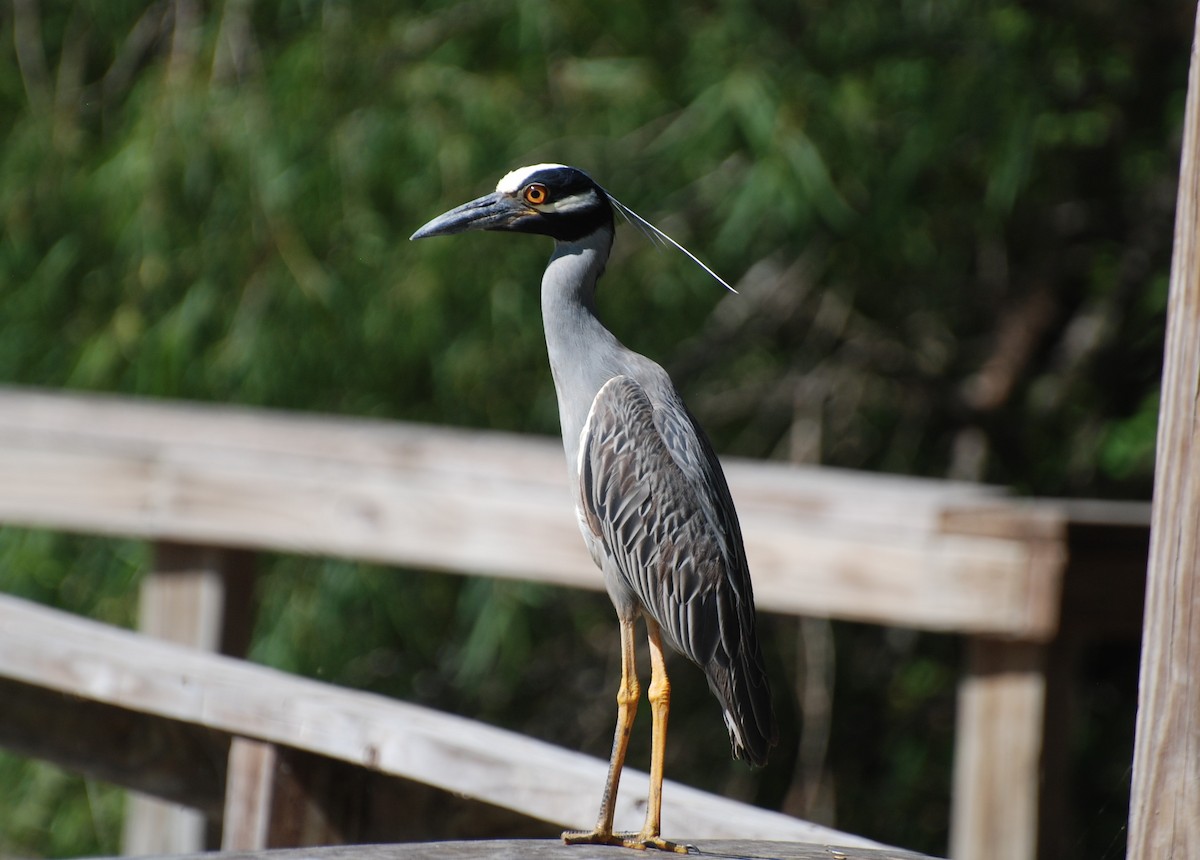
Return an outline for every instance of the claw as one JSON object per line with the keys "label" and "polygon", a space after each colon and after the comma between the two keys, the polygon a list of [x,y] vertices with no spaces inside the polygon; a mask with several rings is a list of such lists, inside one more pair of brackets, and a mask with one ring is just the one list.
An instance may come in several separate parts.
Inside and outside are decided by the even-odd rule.
{"label": "claw", "polygon": [[627,847],[642,849],[652,849],[681,854],[689,854],[689,846],[685,844],[675,843],[664,839],[659,835],[628,834],[622,843]]}
{"label": "claw", "polygon": [[561,837],[565,844],[593,844],[612,845],[637,850],[651,849],[683,854],[690,854],[690,846],[665,840],[661,836],[642,833],[607,833],[598,831],[564,831]]}

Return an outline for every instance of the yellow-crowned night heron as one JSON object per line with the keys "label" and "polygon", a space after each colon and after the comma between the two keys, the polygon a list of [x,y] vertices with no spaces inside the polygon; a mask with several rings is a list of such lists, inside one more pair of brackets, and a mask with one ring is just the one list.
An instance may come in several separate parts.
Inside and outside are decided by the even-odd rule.
{"label": "yellow-crowned night heron", "polygon": [[[559,404],[561,428],[580,528],[592,557],[600,568],[620,622],[622,667],[616,733],[597,826],[593,832],[563,833],[565,841],[687,850],[660,837],[661,788],[670,691],[662,645],[664,640],[701,668],[722,707],[734,755],[761,766],[778,735],[756,629],[752,589],[738,520],[721,467],[708,439],[682,401],[666,372],[656,363],[624,347],[597,319],[594,298],[597,280],[604,271],[614,237],[614,209],[637,218],[581,170],[561,165],[545,164],[515,170],[499,181],[496,191],[438,216],[413,234],[413,239],[478,230],[510,231],[547,235],[556,243],[542,280],[541,302],[548,353]],[[640,693],[635,664],[635,621],[641,616],[647,627],[652,672],[648,695],[653,715],[650,796],[643,830],[636,834],[613,833],[613,816],[618,783]]]}

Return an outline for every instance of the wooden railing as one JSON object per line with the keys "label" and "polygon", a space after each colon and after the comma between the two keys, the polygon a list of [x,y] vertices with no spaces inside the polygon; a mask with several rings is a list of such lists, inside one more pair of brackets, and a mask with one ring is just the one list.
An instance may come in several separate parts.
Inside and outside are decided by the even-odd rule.
{"label": "wooden railing", "polygon": [[[245,585],[246,551],[260,549],[335,555],[412,567],[533,580],[590,589],[603,587],[574,523],[558,442],[500,434],[181,404],[0,389],[0,523],[135,537],[159,543],[159,569],[143,588],[143,629],[213,651],[245,635],[248,620],[232,617],[242,602],[226,596]],[[961,634],[968,640],[968,659],[960,688],[952,814],[952,854],[957,857],[1030,858],[1038,841],[1039,805],[1063,791],[1062,764],[1042,741],[1057,719],[1047,680],[1065,667],[1059,652],[1098,632],[1139,628],[1149,505],[1015,500],[990,487],[729,460],[725,469],[741,516],[759,609]],[[20,646],[38,624],[1,624],[0,677],[12,684],[128,709],[132,706],[82,671],[61,682],[41,683],[32,671],[37,652]],[[197,713],[142,708],[141,713],[216,732],[231,749],[229,763],[262,775],[264,751],[275,745],[338,759],[337,753],[295,733],[274,736],[238,722],[207,723]],[[158,678],[166,665],[116,667],[131,642],[114,633],[105,676]],[[442,786],[428,771],[398,769],[393,772],[493,804],[499,799],[471,781]],[[599,780],[546,761],[558,770],[556,794],[581,781],[589,807]],[[522,814],[571,826],[588,823],[535,804],[516,804]],[[270,670],[217,662],[188,676],[197,684],[211,672]],[[345,761],[379,769],[366,744]],[[10,601],[7,618],[38,617],[34,608]],[[279,676],[302,697],[318,690]],[[78,635],[99,640],[108,634],[80,626]],[[521,791],[504,781],[500,793],[511,801]],[[304,721],[310,731],[324,716]]]}

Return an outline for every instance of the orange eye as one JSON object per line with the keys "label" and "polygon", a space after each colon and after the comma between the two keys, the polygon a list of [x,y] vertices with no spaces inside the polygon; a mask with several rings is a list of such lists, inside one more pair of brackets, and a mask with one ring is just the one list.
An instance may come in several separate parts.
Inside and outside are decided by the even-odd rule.
{"label": "orange eye", "polygon": [[540,205],[546,202],[549,196],[547,188],[543,185],[535,183],[528,186],[524,191],[523,195],[526,202],[532,205]]}

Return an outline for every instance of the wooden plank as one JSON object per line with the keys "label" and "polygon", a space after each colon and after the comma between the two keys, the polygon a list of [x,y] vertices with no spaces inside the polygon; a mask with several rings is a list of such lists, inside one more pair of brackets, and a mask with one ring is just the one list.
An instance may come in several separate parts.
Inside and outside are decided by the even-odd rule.
{"label": "wooden plank", "polygon": [[205,728],[172,721],[0,677],[0,747],[18,755],[41,759],[94,778],[201,810],[213,817],[220,817],[228,737]]}
{"label": "wooden plank", "polygon": [[[341,689],[267,668],[155,640],[0,594],[0,677],[218,731],[302,750],[423,783],[568,828],[590,827],[608,763],[476,722],[370,694]],[[872,845],[867,840],[715,796],[672,782],[664,790],[663,831],[693,838],[738,836],[819,841],[835,844]],[[649,789],[646,773],[626,769],[617,811],[618,826],[636,830],[640,825]]]}
{"label": "wooden plank", "polygon": [[1157,441],[1157,456],[1131,798],[1128,856],[1132,860],[1200,857],[1200,672],[1200,484],[1200,311],[1200,11],[1198,7],[1190,65],[1168,305],[1164,369]]}
{"label": "wooden plank", "polygon": [[269,847],[296,847],[361,841],[358,837],[365,824],[369,808],[368,785],[372,774],[360,768],[350,769],[341,763],[294,749],[280,748],[272,789],[273,796],[268,843]]}
{"label": "wooden plank", "polygon": [[126,796],[126,811],[122,833],[122,852],[124,856],[173,855],[203,850],[206,843],[208,822],[204,815],[193,809],[162,800],[154,796],[131,791]]}
{"label": "wooden plank", "polygon": [[230,745],[221,846],[222,851],[252,851],[270,848],[338,844],[355,841],[367,822],[369,805],[365,790],[368,775],[363,772],[345,773],[345,767],[318,757],[305,755],[269,743],[235,736]]}
{"label": "wooden plank", "polygon": [[274,786],[279,757],[276,745],[245,738],[234,737],[230,746],[222,831],[221,850],[246,852],[267,849],[274,795]]}
{"label": "wooden plank", "polygon": [[152,568],[141,581],[139,599],[139,629],[149,635],[197,648],[237,656],[245,655],[252,633],[255,611],[255,560],[254,553],[215,546],[192,545],[163,541],[155,543]]}
{"label": "wooden plank", "polygon": [[[567,845],[556,839],[540,839],[496,840],[483,840],[407,843],[380,845],[352,845],[283,850],[211,853],[172,858],[176,860],[568,860],[618,860],[626,854],[607,846]],[[929,856],[899,849],[833,846],[827,844],[752,840],[699,840],[693,846],[695,855],[716,858],[771,858],[775,860],[934,860]]]}
{"label": "wooden plank", "polygon": [[957,860],[1028,860],[1036,855],[1038,829],[1037,820],[1045,697],[1045,647],[1037,644],[975,639],[968,641],[967,672],[959,687],[959,715],[956,736],[952,799],[951,854]]}
{"label": "wooden plank", "polygon": [[[219,548],[166,543],[156,543],[153,569],[141,580],[139,606],[139,629],[155,637],[206,650],[244,649],[249,640],[252,615],[253,559],[250,553]],[[125,855],[176,854],[203,850],[206,846],[207,822],[203,812],[176,803],[133,791],[126,801],[122,841]]]}
{"label": "wooden plank", "polygon": [[[0,389],[0,522],[71,530],[360,558],[399,565],[527,579],[598,590],[603,583],[582,545],[571,507],[561,449],[556,441],[389,423],[280,415],[257,411]],[[726,469],[740,512],[761,609],[945,631],[1036,638],[1051,637],[1057,618],[1058,569],[1044,550],[1054,517],[1024,504],[1006,507],[994,490],[968,485],[730,460]]]}
{"label": "wooden plank", "polygon": [[[257,848],[296,847],[350,843],[362,840],[362,835],[377,826],[370,801],[373,773],[306,752],[244,738],[233,738],[230,754],[230,783],[227,789],[226,827],[243,832],[230,835],[230,844],[253,841]],[[250,792],[239,791],[232,781],[245,774]],[[245,800],[253,806],[249,810],[237,808]],[[398,817],[394,808],[389,817],[393,823]]]}
{"label": "wooden plank", "polygon": [[[18,755],[45,760],[88,777],[201,810],[216,823],[230,804],[229,791],[244,791],[236,774],[226,781],[226,765],[232,742],[228,734],[0,678],[0,746]],[[563,827],[376,771],[311,755],[308,762],[295,750],[276,747],[286,759],[285,765],[307,781],[309,797],[317,796],[324,810],[334,810],[347,841],[368,842],[426,840],[456,838],[520,838],[556,836]],[[272,844],[293,844],[308,831],[284,821]],[[287,792],[271,792],[277,803],[295,804]]]}

